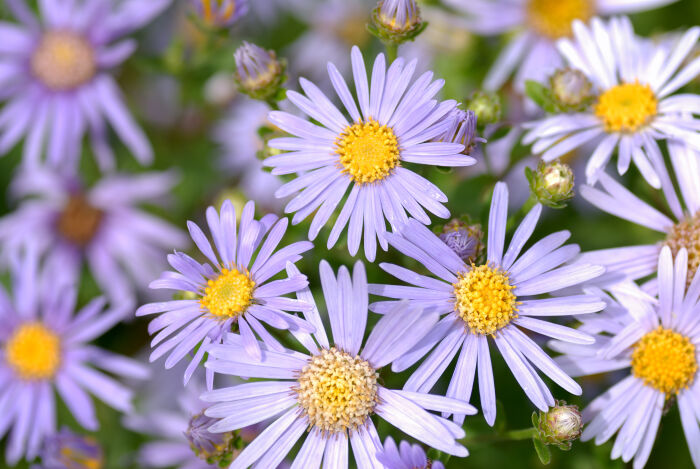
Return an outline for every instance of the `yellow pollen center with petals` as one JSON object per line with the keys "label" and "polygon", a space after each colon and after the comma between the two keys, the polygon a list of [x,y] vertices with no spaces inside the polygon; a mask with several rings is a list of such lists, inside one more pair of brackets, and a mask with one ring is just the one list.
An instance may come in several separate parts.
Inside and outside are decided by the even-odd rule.
{"label": "yellow pollen center with petals", "polygon": [[60,339],[55,333],[38,323],[26,323],[16,329],[5,345],[5,358],[10,367],[22,378],[28,380],[37,380],[53,378],[61,362],[60,351]]}
{"label": "yellow pollen center with petals", "polygon": [[48,88],[59,91],[73,89],[89,81],[95,74],[97,67],[94,51],[91,45],[81,36],[75,33],[67,31],[49,31],[44,34],[40,41],[31,58],[31,68],[34,75]]}
{"label": "yellow pollen center with petals", "polygon": [[458,274],[458,280],[454,285],[455,305],[456,311],[466,324],[471,332],[475,334],[490,335],[509,324],[512,320],[518,317],[516,296],[511,292],[515,287],[510,284],[507,273],[497,267],[493,268],[487,265],[476,266],[472,265],[472,269],[467,272]]}
{"label": "yellow pollen center with petals", "polygon": [[347,172],[353,181],[360,184],[369,183],[386,178],[400,163],[400,155],[398,141],[396,136],[391,128],[380,124],[371,118],[368,122],[358,122],[346,128],[336,141],[336,153],[339,157],[344,172]]}
{"label": "yellow pollen center with petals", "polygon": [[310,424],[326,435],[354,429],[364,424],[373,412],[378,400],[377,372],[369,363],[358,356],[354,357],[334,347],[313,356],[301,372],[298,379],[298,386],[294,388],[299,404]]}
{"label": "yellow pollen center with petals", "polygon": [[255,283],[247,272],[241,272],[236,269],[230,269],[223,268],[220,275],[215,280],[209,280],[205,290],[205,294],[200,300],[200,305],[218,318],[235,318],[241,315],[248,307],[252,302]]}
{"label": "yellow pollen center with petals", "polygon": [[615,132],[632,133],[647,125],[657,113],[658,101],[650,86],[636,83],[625,83],[612,87],[600,95],[594,109],[596,116],[601,119],[607,132]]}
{"label": "yellow pollen center with petals", "polygon": [[695,346],[690,339],[677,332],[659,326],[659,327],[643,336],[633,347],[631,366],[633,375],[643,380],[645,385],[652,387],[666,394],[667,398],[690,386],[693,381],[698,369]]}
{"label": "yellow pollen center with petals", "polygon": [[526,12],[529,23],[534,30],[541,35],[554,39],[570,36],[572,31],[571,24],[576,19],[586,22],[594,15],[594,9],[591,0],[529,0],[526,7]]}
{"label": "yellow pollen center with petals", "polygon": [[667,236],[665,244],[671,248],[674,257],[681,248],[686,248],[688,255],[688,264],[687,285],[689,285],[700,266],[700,211],[675,225],[671,228]]}

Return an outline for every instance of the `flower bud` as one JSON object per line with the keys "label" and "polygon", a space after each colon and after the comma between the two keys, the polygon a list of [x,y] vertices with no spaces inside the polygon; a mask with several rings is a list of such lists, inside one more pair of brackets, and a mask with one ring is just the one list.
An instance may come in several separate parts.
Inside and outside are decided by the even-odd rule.
{"label": "flower bud", "polygon": [[501,117],[501,105],[499,96],[495,92],[479,91],[475,91],[466,104],[466,108],[471,109],[482,124],[486,124],[495,123],[499,121]]}
{"label": "flower bud", "polygon": [[407,41],[412,40],[424,29],[427,24],[423,22],[420,16],[420,11],[415,0],[380,0],[373,12],[372,19],[375,30],[372,30],[382,41],[395,44],[400,44]]}
{"label": "flower bud", "polygon": [[539,161],[537,169],[534,173],[528,168],[526,168],[526,174],[530,187],[532,193],[539,202],[553,208],[562,208],[566,206],[565,202],[574,197],[574,174],[569,166],[558,161],[547,163]]}
{"label": "flower bud", "polygon": [[190,3],[197,15],[206,25],[216,28],[224,28],[230,26],[248,11],[248,0],[190,0]]}
{"label": "flower bud", "polygon": [[100,446],[94,438],[82,436],[74,433],[66,428],[52,436],[48,437],[45,441],[41,457],[42,459],[42,467],[51,468],[57,467],[73,469],[98,469],[103,467],[104,461],[103,452]]}
{"label": "flower bud", "polygon": [[471,153],[477,143],[485,142],[486,140],[476,136],[477,120],[476,114],[470,110],[464,111],[460,109],[454,109],[447,118],[452,120],[452,125],[443,135],[438,138],[439,141],[463,144],[465,148],[463,153],[467,155]]}
{"label": "flower bud", "polygon": [[558,446],[562,449],[570,449],[572,441],[578,439],[581,434],[583,426],[582,417],[578,407],[574,405],[568,405],[563,401],[557,401],[556,405],[552,407],[546,412],[540,412],[537,421],[536,428],[539,437],[544,443]]}
{"label": "flower bud", "polygon": [[475,262],[483,250],[483,242],[482,244],[483,233],[481,230],[481,226],[477,224],[471,225],[461,220],[453,219],[443,226],[442,232],[438,235],[440,239],[458,255],[465,263],[470,264]]}
{"label": "flower bud", "polygon": [[594,99],[593,86],[584,73],[575,69],[567,68],[558,70],[549,79],[552,96],[558,107],[563,111],[575,111],[585,109]]}
{"label": "flower bud", "polygon": [[191,417],[188,428],[184,433],[194,453],[201,459],[212,465],[223,467],[227,467],[238,455],[243,445],[243,441],[239,437],[238,432],[214,433],[208,431],[209,427],[218,421],[201,413]]}
{"label": "flower bud", "polygon": [[284,90],[280,87],[286,79],[285,71],[286,63],[277,59],[274,51],[264,49],[256,45],[244,41],[243,45],[237,49],[234,55],[236,66],[235,78],[240,91],[255,99],[264,100],[272,99]]}

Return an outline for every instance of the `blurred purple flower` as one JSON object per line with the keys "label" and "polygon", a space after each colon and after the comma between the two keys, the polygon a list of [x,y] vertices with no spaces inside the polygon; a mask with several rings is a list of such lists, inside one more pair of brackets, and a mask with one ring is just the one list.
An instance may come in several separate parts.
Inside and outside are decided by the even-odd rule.
{"label": "blurred purple flower", "polygon": [[63,277],[78,279],[84,260],[106,296],[121,302],[133,300],[135,286],[145,286],[164,266],[163,256],[166,249],[186,247],[187,239],[184,233],[158,218],[139,209],[134,205],[166,196],[178,179],[173,172],[143,173],[138,175],[116,174],[105,177],[88,190],[84,188],[74,179],[44,169],[22,172],[13,182],[12,189],[15,195],[32,197],[23,201],[17,210],[0,219],[0,238],[5,256],[10,256],[29,242],[37,244],[49,264],[60,266]]}
{"label": "blurred purple flower", "polygon": [[60,432],[46,438],[43,450],[41,452],[41,464],[38,466],[32,466],[41,469],[98,469],[104,466],[104,457],[102,449],[98,442],[93,438],[80,435],[73,432],[67,428],[63,428]]}
{"label": "blurred purple flower", "polygon": [[117,40],[148,23],[168,6],[171,0],[127,0],[120,2],[105,0],[51,0],[39,1],[40,18],[36,17],[23,0],[7,0],[7,5],[20,24],[0,22],[0,98],[8,102],[0,114],[0,156],[12,148],[22,137],[26,137],[23,155],[25,164],[33,166],[40,161],[45,148],[47,162],[54,167],[71,170],[77,169],[83,135],[89,133],[97,162],[102,169],[111,169],[114,164],[114,155],[107,141],[108,123],[138,160],[145,165],[152,160],[152,149],[145,135],[130,115],[115,81],[108,71],[123,62],[137,47],[134,39]]}
{"label": "blurred purple flower", "polygon": [[6,461],[12,466],[24,456],[30,460],[37,456],[45,438],[55,433],[56,408],[54,388],[78,423],[89,430],[96,430],[98,426],[95,409],[88,392],[115,409],[125,412],[131,411],[131,391],[102,371],[122,377],[145,379],[148,374],[147,369],[131,359],[107,351],[86,343],[104,334],[124,317],[125,305],[118,305],[104,311],[106,300],[100,296],[75,313],[77,290],[57,266],[38,269],[38,252],[31,245],[22,255],[12,260],[12,298],[0,287],[0,421],[0,436],[10,432],[6,448]]}

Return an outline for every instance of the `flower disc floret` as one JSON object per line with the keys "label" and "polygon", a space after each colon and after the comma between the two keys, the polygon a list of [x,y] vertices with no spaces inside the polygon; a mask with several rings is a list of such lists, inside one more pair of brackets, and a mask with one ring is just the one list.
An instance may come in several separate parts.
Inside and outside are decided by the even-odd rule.
{"label": "flower disc floret", "polygon": [[336,151],[343,169],[354,182],[361,184],[369,183],[384,179],[389,176],[400,163],[400,157],[398,140],[392,129],[386,125],[382,125],[371,119],[366,122],[358,122],[346,128],[336,141]]}
{"label": "flower disc floret", "polygon": [[53,378],[61,363],[60,350],[60,339],[55,333],[39,323],[27,323],[18,327],[10,337],[5,346],[5,357],[8,364],[23,380],[39,380]]}
{"label": "flower disc floret", "polygon": [[73,89],[89,81],[95,74],[97,68],[94,50],[90,43],[80,35],[69,31],[49,31],[43,35],[31,58],[30,66],[34,76],[48,88],[61,91]]}
{"label": "flower disc floret", "polygon": [[617,85],[607,90],[600,95],[594,109],[596,116],[601,119],[607,132],[613,132],[634,133],[649,123],[657,113],[658,101],[650,86],[635,82]]}
{"label": "flower disc floret", "polygon": [[208,280],[205,290],[205,294],[200,300],[200,305],[216,317],[224,319],[231,318],[236,318],[246,311],[248,307],[252,302],[255,283],[247,272],[242,272],[234,268],[231,269],[223,268],[219,276],[215,279]]}

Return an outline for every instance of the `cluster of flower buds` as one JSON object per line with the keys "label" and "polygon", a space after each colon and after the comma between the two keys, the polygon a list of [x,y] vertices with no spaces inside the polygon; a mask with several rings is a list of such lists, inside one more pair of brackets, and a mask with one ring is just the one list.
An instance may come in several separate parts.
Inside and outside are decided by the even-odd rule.
{"label": "cluster of flower buds", "polygon": [[476,263],[483,251],[483,233],[479,224],[470,224],[468,220],[452,219],[442,227],[442,231],[438,236],[446,244],[467,264]]}
{"label": "cluster of flower buds", "polygon": [[368,26],[369,31],[385,43],[397,45],[405,42],[414,40],[425,28],[428,24],[421,19],[420,12],[415,0],[380,0],[377,5],[372,14],[372,21]]}
{"label": "cluster of flower buds", "polygon": [[533,423],[537,432],[537,438],[547,445],[555,445],[564,450],[568,450],[572,447],[572,442],[580,437],[583,427],[582,416],[577,406],[573,405],[568,405],[563,401],[557,401],[556,405],[550,408],[547,412],[533,413]]}
{"label": "cluster of flower buds", "polygon": [[534,172],[529,168],[524,169],[530,187],[531,193],[536,200],[541,203],[552,208],[565,208],[566,202],[574,197],[574,177],[573,172],[569,166],[558,161],[547,163],[540,161],[537,168]]}
{"label": "cluster of flower buds", "polygon": [[244,41],[242,46],[238,48],[234,55],[236,66],[235,80],[240,91],[255,99],[266,101],[278,101],[284,98],[284,90],[282,86],[286,79],[286,61],[278,60],[274,51],[264,49],[256,45]]}
{"label": "cluster of flower buds", "polygon": [[225,28],[229,27],[248,11],[248,4],[247,0],[190,0],[190,3],[196,14],[196,17],[200,20],[207,26],[211,28]]}

